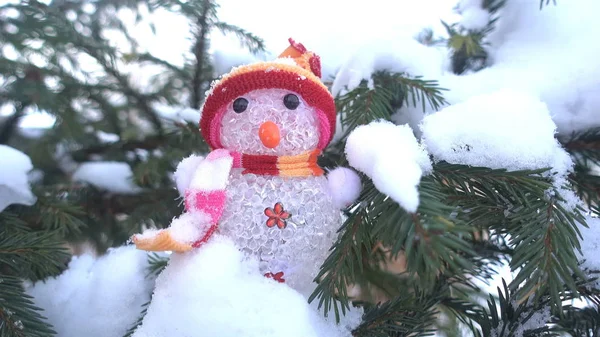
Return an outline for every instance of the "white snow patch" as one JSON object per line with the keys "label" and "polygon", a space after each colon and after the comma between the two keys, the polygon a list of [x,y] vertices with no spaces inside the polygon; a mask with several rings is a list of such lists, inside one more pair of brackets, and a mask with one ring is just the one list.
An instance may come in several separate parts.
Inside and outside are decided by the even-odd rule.
{"label": "white snow patch", "polygon": [[108,337],[123,336],[127,330],[133,325],[141,313],[142,305],[150,299],[149,295],[153,286],[153,281],[146,278],[148,262],[146,253],[129,246],[110,249],[107,254],[96,259],[90,255],[75,256],[69,264],[69,268],[59,276],[32,284],[26,284],[27,293],[34,297],[35,304],[44,309],[43,315],[47,317],[60,337]]}
{"label": "white snow patch", "polygon": [[345,316],[343,324],[337,326],[322,317],[321,313],[311,306],[302,295],[286,285],[267,278],[259,273],[258,261],[254,259],[245,259],[243,255],[229,239],[217,235],[203,247],[184,254],[173,254],[168,265],[162,274],[156,279],[156,286],[148,312],[133,337],[166,337],[175,336],[202,337],[221,336],[268,337],[272,336],[303,337],[319,336],[325,337],[350,336],[350,329],[360,323],[360,311]]}
{"label": "white snow patch", "polygon": [[422,75],[431,78],[437,77],[441,74],[443,54],[437,49],[424,46],[411,37],[391,38],[382,37],[373,39],[357,48],[345,61],[337,73],[331,89],[334,96],[350,91],[359,86],[362,81],[366,80],[370,88],[374,86],[370,75],[377,71],[405,72],[413,75]]}
{"label": "white snow patch", "polygon": [[462,103],[456,104],[425,117],[422,124],[423,143],[436,160],[459,164],[497,169],[504,168],[510,171],[545,168],[554,168],[558,174],[566,174],[571,168],[572,162],[569,156],[562,148],[554,136],[556,127],[551,118],[546,105],[535,97],[509,90],[503,90],[490,94],[476,96]]}
{"label": "white snow patch", "polygon": [[477,31],[481,30],[486,27],[489,22],[490,18],[490,13],[486,10],[480,7],[473,6],[466,9],[462,11],[462,18],[460,22],[461,26],[469,30]]}
{"label": "white snow patch", "polygon": [[100,142],[108,144],[109,143],[115,143],[115,142],[119,141],[120,138],[117,134],[107,133],[103,131],[99,130],[97,132],[96,130],[96,135],[100,141]]}
{"label": "white snow patch", "polygon": [[[506,169],[510,171],[550,168],[546,175],[552,178],[554,186],[565,200],[563,203],[566,208],[571,209],[582,203],[569,187],[568,176],[572,171],[573,163],[571,157],[562,147],[559,141],[555,138],[556,126],[552,120],[546,104],[529,94],[506,89],[489,94],[475,96],[462,103],[456,104],[425,117],[422,123],[423,142],[436,161],[445,161],[449,163],[496,169]],[[551,196],[553,191],[547,191]]]}
{"label": "white snow patch", "polygon": [[181,196],[184,196],[186,191],[189,186],[195,172],[199,165],[204,159],[205,157],[193,154],[181,160],[177,166],[176,170],[173,175],[177,188]]}
{"label": "white snow patch", "polygon": [[133,183],[133,173],[129,165],[124,162],[90,162],[82,163],[75,171],[72,176],[72,181],[83,181],[91,184],[100,189],[103,189],[111,192],[123,194],[134,194],[140,192],[141,188]]}
{"label": "white snow patch", "polygon": [[[512,336],[517,337],[523,337],[527,331],[542,328],[548,323],[550,322],[552,315],[549,307],[544,307],[538,311],[533,314],[526,322],[515,329]],[[504,330],[501,325],[490,333],[492,337],[497,336],[501,336],[505,335],[500,331],[500,329]],[[523,313],[520,317],[519,320],[525,319],[527,314]],[[512,304],[516,307],[516,302]]]}
{"label": "white snow patch", "polygon": [[[587,228],[582,225],[579,226],[583,239],[581,243],[582,256],[580,253],[580,258],[584,260],[583,267],[595,271],[600,271],[600,257],[598,253],[600,250],[600,218],[587,216],[586,219]],[[600,279],[596,281],[597,287],[600,287]]]}
{"label": "white snow patch", "polygon": [[161,117],[174,122],[181,123],[185,123],[187,122],[192,123],[199,123],[201,115],[199,110],[194,109],[187,107],[178,107],[166,105],[158,104],[154,104],[153,106],[157,112]]}
{"label": "white snow patch", "polygon": [[210,51],[212,58],[215,75],[220,76],[230,71],[235,67],[242,65],[256,62],[260,60],[258,56],[252,54],[247,51],[240,48],[239,41],[234,41],[238,38],[231,36],[227,37],[220,34],[219,38],[224,40],[218,45],[212,46]]}
{"label": "white snow patch", "polygon": [[418,185],[422,176],[431,172],[432,167],[427,153],[417,141],[410,127],[406,125],[399,126],[387,121],[378,121],[358,127],[348,136],[345,151],[350,165],[369,176],[378,190],[388,195],[409,212],[416,212],[419,203]]}
{"label": "white snow patch", "polygon": [[491,67],[465,76],[445,75],[439,78],[441,86],[450,89],[445,96],[450,103],[458,103],[477,95],[489,93],[504,88],[512,88],[518,91],[535,95],[548,105],[549,109],[561,135],[568,135],[572,132],[600,125],[600,97],[596,94],[600,89],[600,66],[593,55],[600,55],[600,45],[588,43],[600,34],[600,25],[594,25],[594,16],[600,9],[600,2],[588,0],[570,2],[567,6],[546,6],[540,11],[538,0],[522,0],[520,1],[507,1],[494,30],[489,37],[490,44],[489,48]]}
{"label": "white snow patch", "polygon": [[229,176],[233,163],[233,157],[227,155],[219,158],[211,159],[209,154],[209,158],[198,163],[189,184],[189,188],[197,189],[205,191],[224,190],[227,186],[229,182]]}
{"label": "white snow patch", "polygon": [[20,151],[8,146],[0,144],[0,158],[2,158],[2,169],[0,172],[0,213],[8,206],[12,204],[33,205],[37,200],[31,191],[28,178],[28,174],[33,168],[32,162],[27,155]]}
{"label": "white snow patch", "polygon": [[[506,1],[493,32],[488,37],[490,44],[486,49],[489,53],[489,67],[474,73],[468,73],[458,76],[451,73],[448,64],[448,49],[435,47],[403,48],[404,42],[395,42],[395,31],[391,29],[384,34],[371,34],[371,42],[353,51],[348,47],[344,48],[342,60],[348,58],[341,66],[333,88],[334,95],[342,92],[344,87],[354,88],[363,79],[369,79],[372,72],[380,69],[373,60],[380,61],[393,71],[403,70],[414,76],[420,75],[429,80],[438,80],[440,87],[450,89],[443,95],[449,103],[454,104],[463,102],[475,96],[491,93],[504,88],[510,88],[537,96],[547,104],[558,131],[562,135],[600,125],[600,96],[596,94],[600,89],[600,66],[593,56],[600,54],[600,45],[591,43],[600,35],[600,25],[590,25],[596,13],[600,11],[600,2],[585,0],[571,3],[567,6],[547,6],[540,10],[538,0]],[[468,24],[483,23],[483,12],[475,13],[481,9],[481,0],[468,0],[460,2],[459,9]],[[337,62],[324,56],[333,53],[342,53],[337,44],[331,44],[315,51],[322,53],[323,62]],[[361,46],[361,42],[351,42],[348,46]],[[460,22],[461,18],[454,20],[444,20],[449,23]],[[332,48],[339,48],[335,51],[328,51]],[[426,59],[428,54],[434,55]]]}

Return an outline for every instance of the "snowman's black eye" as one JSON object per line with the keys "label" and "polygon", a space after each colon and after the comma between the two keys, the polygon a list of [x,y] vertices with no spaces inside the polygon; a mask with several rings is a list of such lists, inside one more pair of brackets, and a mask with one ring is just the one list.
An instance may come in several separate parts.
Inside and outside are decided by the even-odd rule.
{"label": "snowman's black eye", "polygon": [[236,113],[240,113],[244,112],[247,108],[248,104],[248,100],[242,97],[238,97],[233,103],[233,109]]}
{"label": "snowman's black eye", "polygon": [[284,98],[283,100],[284,104],[288,109],[293,110],[294,110],[299,106],[300,102],[298,97],[294,94],[287,94]]}

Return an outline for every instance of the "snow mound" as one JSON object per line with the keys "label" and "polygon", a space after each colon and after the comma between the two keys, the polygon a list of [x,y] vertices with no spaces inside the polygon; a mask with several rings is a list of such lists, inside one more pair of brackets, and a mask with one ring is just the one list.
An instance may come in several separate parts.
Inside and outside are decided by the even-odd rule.
{"label": "snow mound", "polygon": [[507,90],[503,90],[494,93],[476,96],[462,103],[456,104],[425,117],[422,123],[423,142],[435,160],[458,164],[499,169],[504,168],[511,171],[546,168],[553,168],[559,174],[565,174],[572,168],[572,161],[555,138],[556,126],[552,120],[546,105],[536,97]]}
{"label": "snow mound", "polygon": [[28,284],[26,288],[28,294],[34,297],[35,304],[44,309],[44,314],[57,332],[57,336],[66,337],[108,337],[123,336],[137,319],[142,311],[142,305],[150,299],[149,295],[153,286],[152,281],[146,278],[148,262],[146,253],[131,247],[121,247],[109,250],[107,254],[97,259],[90,255],[85,255],[73,257],[68,269],[57,277],[38,282],[32,285]]}
{"label": "snow mound", "polygon": [[369,176],[378,190],[388,195],[409,212],[416,212],[419,202],[418,185],[422,176],[431,172],[432,167],[427,153],[417,141],[409,125],[397,125],[383,120],[357,127],[348,137],[345,150],[349,164],[353,167]]}
{"label": "snow mound", "polygon": [[359,86],[362,81],[366,80],[371,89],[373,86],[371,75],[376,72],[385,70],[395,72],[405,72],[412,75],[422,75],[434,78],[441,75],[443,55],[440,51],[423,45],[412,38],[403,37],[401,38],[387,38],[374,39],[360,46],[341,66],[332,85],[332,92],[334,96],[350,91]]}
{"label": "snow mound", "polygon": [[[486,94],[508,87],[540,97],[548,106],[560,134],[566,136],[573,132],[600,125],[600,97],[596,94],[600,89],[600,65],[594,56],[600,54],[600,44],[588,43],[600,34],[600,25],[589,23],[594,22],[596,13],[600,10],[600,2],[590,0],[574,1],[564,5],[546,6],[540,11],[540,0],[522,0],[518,1],[507,1],[500,14],[494,30],[489,36],[490,47],[485,49],[489,52],[491,66],[481,71],[463,76],[448,74],[438,78],[442,87],[449,89],[445,96],[450,103],[458,103],[477,95]],[[474,5],[475,1],[468,1],[468,8]]]}
{"label": "snow mound", "polygon": [[111,192],[123,194],[134,194],[140,192],[141,188],[133,183],[133,173],[129,165],[124,162],[87,162],[80,165],[73,174],[72,177],[72,181],[83,181],[91,184],[100,189],[103,189]]}
{"label": "snow mound", "polygon": [[4,210],[8,205],[14,204],[33,205],[37,200],[30,189],[27,173],[33,169],[32,163],[29,157],[20,151],[5,145],[0,145],[0,158],[2,158],[3,168],[0,175],[0,212]]}
{"label": "snow mound", "polygon": [[[325,320],[319,312],[309,305],[302,295],[286,285],[265,277],[259,273],[258,261],[251,259],[246,259],[228,238],[217,236],[201,248],[182,254],[173,254],[167,267],[156,280],[156,287],[147,314],[133,336],[138,337],[166,337],[175,336],[198,337],[268,337],[272,336],[301,337],[321,336],[325,337],[350,336],[349,328],[346,323],[338,326]],[[354,325],[360,322],[360,315],[346,316]]]}
{"label": "snow mound", "polygon": [[[492,93],[476,96],[425,117],[421,125],[423,143],[436,161],[445,161],[449,163],[496,169],[505,169],[509,171],[542,169],[549,168],[545,175],[552,179],[555,188],[563,199],[561,203],[568,209],[573,209],[582,203],[569,187],[568,176],[572,171],[573,167],[572,159],[555,137],[557,128],[551,117],[546,104],[534,96],[506,89]],[[547,193],[551,197],[555,192],[551,189]]]}

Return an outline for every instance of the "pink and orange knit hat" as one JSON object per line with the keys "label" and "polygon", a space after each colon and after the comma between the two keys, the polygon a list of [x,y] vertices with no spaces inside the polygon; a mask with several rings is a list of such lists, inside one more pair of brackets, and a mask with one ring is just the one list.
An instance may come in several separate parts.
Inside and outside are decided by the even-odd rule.
{"label": "pink and orange knit hat", "polygon": [[329,144],[335,132],[336,120],[335,104],[333,97],[321,80],[321,66],[319,56],[309,51],[301,44],[289,38],[290,46],[281,53],[275,61],[254,63],[236,68],[213,84],[201,110],[200,131],[212,150],[222,148],[220,141],[221,121],[228,105],[240,96],[257,89],[269,89],[273,88],[289,90],[301,95],[305,102],[316,109],[320,124],[320,140],[317,148],[323,149]]}

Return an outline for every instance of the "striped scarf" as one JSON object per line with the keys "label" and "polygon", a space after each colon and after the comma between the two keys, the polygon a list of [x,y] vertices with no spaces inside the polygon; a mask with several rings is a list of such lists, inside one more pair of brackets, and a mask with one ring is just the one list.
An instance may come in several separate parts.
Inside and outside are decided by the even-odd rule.
{"label": "striped scarf", "polygon": [[322,151],[318,149],[294,156],[251,155],[236,153],[232,153],[234,159],[233,164],[233,168],[244,168],[243,174],[269,175],[272,176],[297,177],[320,176],[324,174],[323,170],[317,163],[317,159]]}

